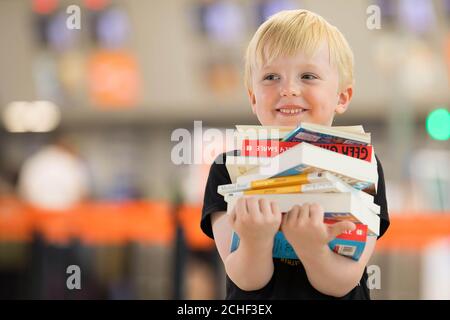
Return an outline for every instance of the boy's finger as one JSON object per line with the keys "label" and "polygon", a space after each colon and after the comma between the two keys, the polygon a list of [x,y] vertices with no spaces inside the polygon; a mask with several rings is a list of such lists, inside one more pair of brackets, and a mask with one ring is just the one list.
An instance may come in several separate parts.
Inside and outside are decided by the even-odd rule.
{"label": "boy's finger", "polygon": [[242,215],[247,214],[246,199],[243,197],[242,197],[238,199],[235,206],[235,210],[232,210],[237,212],[235,213],[239,216]]}
{"label": "boy's finger", "polygon": [[260,215],[259,204],[258,199],[254,197],[250,197],[246,199],[247,205],[247,210],[248,214],[254,218],[256,218]]}
{"label": "boy's finger", "polygon": [[310,219],[309,214],[310,207],[309,203],[304,203],[300,208],[298,223],[302,225],[307,223],[309,220]]}
{"label": "boy's finger", "polygon": [[318,224],[323,222],[324,218],[324,212],[321,206],[316,203],[312,203],[310,207],[309,213],[311,220],[311,222],[316,223]]}
{"label": "boy's finger", "polygon": [[270,203],[271,211],[273,215],[277,215],[281,214],[278,204],[276,201],[271,201]]}
{"label": "boy's finger", "polygon": [[285,214],[287,217],[287,223],[291,224],[295,224],[298,221],[299,217],[300,210],[300,206],[296,205],[294,205],[289,212]]}
{"label": "boy's finger", "polygon": [[271,207],[270,203],[267,199],[261,198],[258,201],[260,212],[264,215],[271,215]]}

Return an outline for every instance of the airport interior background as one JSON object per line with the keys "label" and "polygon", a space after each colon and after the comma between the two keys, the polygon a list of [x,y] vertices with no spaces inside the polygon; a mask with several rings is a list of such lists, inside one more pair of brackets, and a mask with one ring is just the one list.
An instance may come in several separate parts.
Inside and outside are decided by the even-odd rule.
{"label": "airport interior background", "polygon": [[[225,272],[214,243],[201,232],[199,224],[205,185],[212,159],[228,147],[227,142],[215,144],[211,155],[206,153],[207,131],[224,133],[239,124],[258,125],[251,110],[243,80],[243,58],[247,43],[263,20],[280,10],[302,8],[316,12],[338,27],[346,37],[355,55],[355,94],[348,111],[335,119],[334,125],[362,125],[371,135],[374,148],[383,165],[391,227],[378,242],[368,267],[372,299],[450,299],[450,114],[450,0],[168,0],[162,1],[122,0],[0,0],[0,299],[223,299],[225,292]],[[182,134],[188,134],[186,140],[192,148],[181,163],[173,157]],[[74,267],[82,271],[80,288],[69,288],[67,281]]]}

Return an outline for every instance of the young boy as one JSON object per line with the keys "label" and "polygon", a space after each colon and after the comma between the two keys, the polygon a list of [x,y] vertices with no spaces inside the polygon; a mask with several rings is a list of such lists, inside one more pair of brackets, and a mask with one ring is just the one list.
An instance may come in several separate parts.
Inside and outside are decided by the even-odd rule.
{"label": "young boy", "polygon": [[[226,153],[212,163],[205,192],[201,223],[202,230],[210,237],[214,239],[227,273],[226,299],[370,299],[367,283],[366,266],[375,248],[376,237],[368,237],[365,249],[358,262],[339,255],[329,249],[328,242],[346,230],[351,230],[356,226],[350,222],[339,222],[328,228],[323,221],[324,213],[321,205],[308,203],[294,207],[283,216],[276,203],[253,197],[244,197],[238,200],[236,207],[230,215],[226,215],[227,206],[222,196],[217,193],[217,185],[232,183],[225,167]],[[259,27],[248,47],[246,55],[245,80],[253,112],[262,125],[296,126],[303,121],[331,126],[335,115],[346,111],[353,95],[353,54],[343,35],[320,16],[305,10],[282,11],[273,16]],[[276,259],[272,258],[273,237],[280,228],[298,256],[300,260]],[[380,236],[384,234],[389,224],[382,166],[377,158],[379,180],[375,201],[380,207]],[[230,254],[230,242],[233,229],[240,236],[240,244],[237,250]]]}

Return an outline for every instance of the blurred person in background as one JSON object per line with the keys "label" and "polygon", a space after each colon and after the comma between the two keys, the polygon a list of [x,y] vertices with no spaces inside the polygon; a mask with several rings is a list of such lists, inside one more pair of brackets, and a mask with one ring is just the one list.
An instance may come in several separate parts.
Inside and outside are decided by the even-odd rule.
{"label": "blurred person in background", "polygon": [[27,202],[35,206],[52,210],[62,210],[67,209],[85,200],[90,195],[90,181],[88,171],[75,146],[66,136],[58,135],[55,140],[55,142],[45,146],[25,161],[19,173],[18,188],[19,195]]}

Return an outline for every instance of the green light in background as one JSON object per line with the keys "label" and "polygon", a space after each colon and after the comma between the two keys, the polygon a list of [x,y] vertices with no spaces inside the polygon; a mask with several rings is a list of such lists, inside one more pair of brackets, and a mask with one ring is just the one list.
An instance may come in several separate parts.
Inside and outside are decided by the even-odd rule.
{"label": "green light in background", "polygon": [[426,129],[428,133],[433,139],[438,140],[448,140],[450,136],[450,115],[449,111],[443,108],[438,108],[440,109],[436,109],[429,113],[426,120]]}

